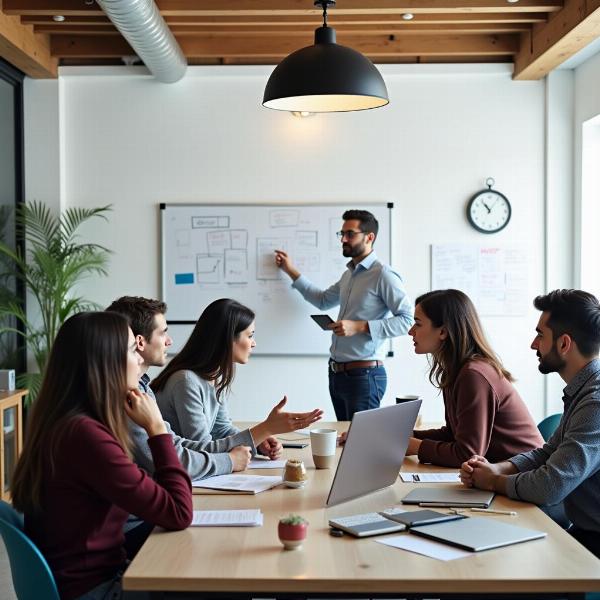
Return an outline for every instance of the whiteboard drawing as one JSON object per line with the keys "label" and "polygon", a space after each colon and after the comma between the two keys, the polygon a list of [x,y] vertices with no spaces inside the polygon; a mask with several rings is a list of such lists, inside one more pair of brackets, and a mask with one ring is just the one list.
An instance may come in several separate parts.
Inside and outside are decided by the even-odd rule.
{"label": "whiteboard drawing", "polygon": [[176,233],[176,240],[177,254],[179,258],[189,258],[191,255],[191,249],[190,230],[178,230]]}
{"label": "whiteboard drawing", "polygon": [[275,263],[275,257],[274,250],[279,249],[289,252],[289,241],[284,238],[257,238],[257,246],[256,257],[257,261],[256,278],[259,280],[278,280],[282,277],[282,273]]}
{"label": "whiteboard drawing", "polygon": [[303,248],[318,248],[318,231],[296,231],[295,242],[296,240],[296,246],[298,249]]}
{"label": "whiteboard drawing", "polygon": [[215,231],[211,231],[206,234],[208,253],[210,255],[224,255],[226,249],[231,249],[231,234],[229,230],[219,230]]}
{"label": "whiteboard drawing", "polygon": [[318,253],[308,253],[304,252],[302,253],[297,253],[295,256],[294,261],[297,269],[302,273],[318,273],[320,270],[320,257]]}
{"label": "whiteboard drawing", "polygon": [[341,243],[338,239],[336,233],[340,231],[343,221],[340,215],[339,219],[335,217],[329,219],[328,236],[329,249],[332,251],[341,251]]}
{"label": "whiteboard drawing", "polygon": [[271,210],[269,213],[269,220],[270,226],[274,228],[281,227],[296,227],[298,224],[300,211],[296,209],[287,209],[283,210],[279,209],[280,210]]}
{"label": "whiteboard drawing", "polygon": [[230,283],[247,283],[249,275],[248,272],[248,264],[247,251],[244,249],[231,249],[225,250],[224,265],[224,270],[225,282]]}
{"label": "whiteboard drawing", "polygon": [[229,228],[230,219],[229,216],[192,216],[192,229],[217,228]]}
{"label": "whiteboard drawing", "polygon": [[217,256],[211,256],[198,254],[196,258],[197,283],[200,285],[208,283],[221,283],[222,262],[222,258]]}
{"label": "whiteboard drawing", "polygon": [[230,230],[231,238],[231,249],[242,249],[246,250],[248,247],[248,230]]}

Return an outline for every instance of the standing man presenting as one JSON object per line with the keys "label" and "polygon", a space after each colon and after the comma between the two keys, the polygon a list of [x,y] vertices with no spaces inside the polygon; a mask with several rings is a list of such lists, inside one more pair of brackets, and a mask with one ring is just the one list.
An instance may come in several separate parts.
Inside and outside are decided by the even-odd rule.
{"label": "standing man presenting", "polygon": [[299,291],[306,300],[322,311],[340,305],[338,319],[329,326],[333,331],[329,365],[329,389],[337,419],[341,421],[351,420],[355,412],[378,407],[387,387],[387,378],[383,362],[384,353],[383,344],[386,339],[406,334],[412,323],[412,304],[407,297],[400,275],[379,260],[373,248],[378,232],[378,222],[370,212],[362,210],[348,210],[343,215],[342,230],[336,233],[342,244],[343,255],[351,259],[347,264],[347,269],[338,282],[323,291],[313,284],[295,268],[288,254],[280,249],[275,251],[275,262],[293,281],[292,287]]}

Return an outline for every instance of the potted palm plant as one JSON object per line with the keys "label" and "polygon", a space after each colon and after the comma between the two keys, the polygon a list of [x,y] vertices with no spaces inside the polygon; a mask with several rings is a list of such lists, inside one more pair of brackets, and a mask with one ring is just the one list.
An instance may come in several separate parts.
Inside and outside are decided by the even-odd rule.
{"label": "potted palm plant", "polygon": [[19,336],[35,361],[38,371],[19,374],[17,380],[19,386],[29,389],[28,403],[34,400],[39,389],[48,354],[58,330],[64,321],[75,313],[99,308],[97,304],[77,295],[75,287],[84,277],[95,274],[106,276],[110,251],[101,245],[80,242],[78,230],[83,223],[94,218],[107,219],[106,214],[112,207],[106,206],[95,208],[69,208],[57,216],[52,214],[47,206],[39,202],[19,204],[14,215],[18,234],[25,240],[25,251],[14,250],[0,240],[0,280],[4,289],[9,291],[13,286],[5,285],[12,280],[21,282],[28,297],[35,303],[26,310],[22,302],[11,292],[0,294],[0,335],[11,332]]}

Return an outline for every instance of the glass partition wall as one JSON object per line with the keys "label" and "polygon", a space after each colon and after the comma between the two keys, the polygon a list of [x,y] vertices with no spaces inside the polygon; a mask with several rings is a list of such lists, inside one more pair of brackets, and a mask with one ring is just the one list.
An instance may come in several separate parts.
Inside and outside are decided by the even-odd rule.
{"label": "glass partition wall", "polygon": [[[0,240],[14,250],[24,245],[18,238],[15,226],[15,208],[23,199],[23,74],[0,59]],[[8,499],[10,483],[17,458],[22,446],[22,422],[21,395],[14,396],[14,392],[0,392],[0,498]],[[4,332],[0,334],[0,369],[14,369],[18,372],[24,371],[26,358],[24,347],[16,333]],[[6,277],[7,270],[6,265],[0,262],[0,272],[4,275],[0,283],[0,292],[3,300],[9,297],[24,305],[24,290],[14,278]],[[18,323],[13,319],[0,317],[0,327],[19,327]]]}
{"label": "glass partition wall", "polygon": [[[17,237],[15,227],[14,214],[16,205],[23,201],[24,192],[23,185],[23,74],[0,59],[0,240],[14,250],[23,243]],[[15,333],[1,333],[0,338],[0,369],[12,368],[20,372],[25,370],[25,351]],[[24,291],[19,284],[12,279],[3,278],[0,284],[0,294],[14,297],[20,302],[24,302]],[[17,322],[0,318],[0,326],[19,327]],[[0,273],[6,273],[6,267],[0,263]]]}

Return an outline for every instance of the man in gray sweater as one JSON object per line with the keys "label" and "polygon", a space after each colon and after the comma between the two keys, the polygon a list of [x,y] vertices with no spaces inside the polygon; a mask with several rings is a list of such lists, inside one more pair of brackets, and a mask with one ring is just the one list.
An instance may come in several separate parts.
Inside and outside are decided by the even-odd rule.
{"label": "man in gray sweater", "polygon": [[[172,344],[165,316],[167,308],[165,302],[139,297],[124,296],[113,302],[106,310],[120,313],[128,319],[137,343],[137,349],[143,360],[139,384],[139,389],[156,401],[154,394],[149,385],[150,379],[147,372],[151,366],[163,367],[167,360],[167,350]],[[227,452],[219,452],[213,453],[203,450],[204,444],[200,441],[183,438],[174,433],[169,423],[165,421],[168,432],[172,437],[176,451],[181,463],[193,480],[244,470],[247,466],[252,454],[257,450],[253,447],[240,445]],[[154,465],[147,441],[148,437],[144,429],[129,420],[129,432],[133,445],[134,459],[136,463],[150,473],[154,473]]]}
{"label": "man in gray sweater", "polygon": [[534,300],[535,307],[542,312],[531,347],[535,350],[539,360],[539,369],[544,375],[556,371],[567,384],[563,391],[564,412],[556,431],[541,448],[519,454],[504,462],[493,464],[480,456],[473,456],[461,466],[461,479],[465,485],[498,492],[512,498],[542,505],[555,505],[562,502],[567,516],[572,523],[568,531],[595,555],[600,556],[600,428],[600,304],[593,295],[579,290],[556,290]]}

